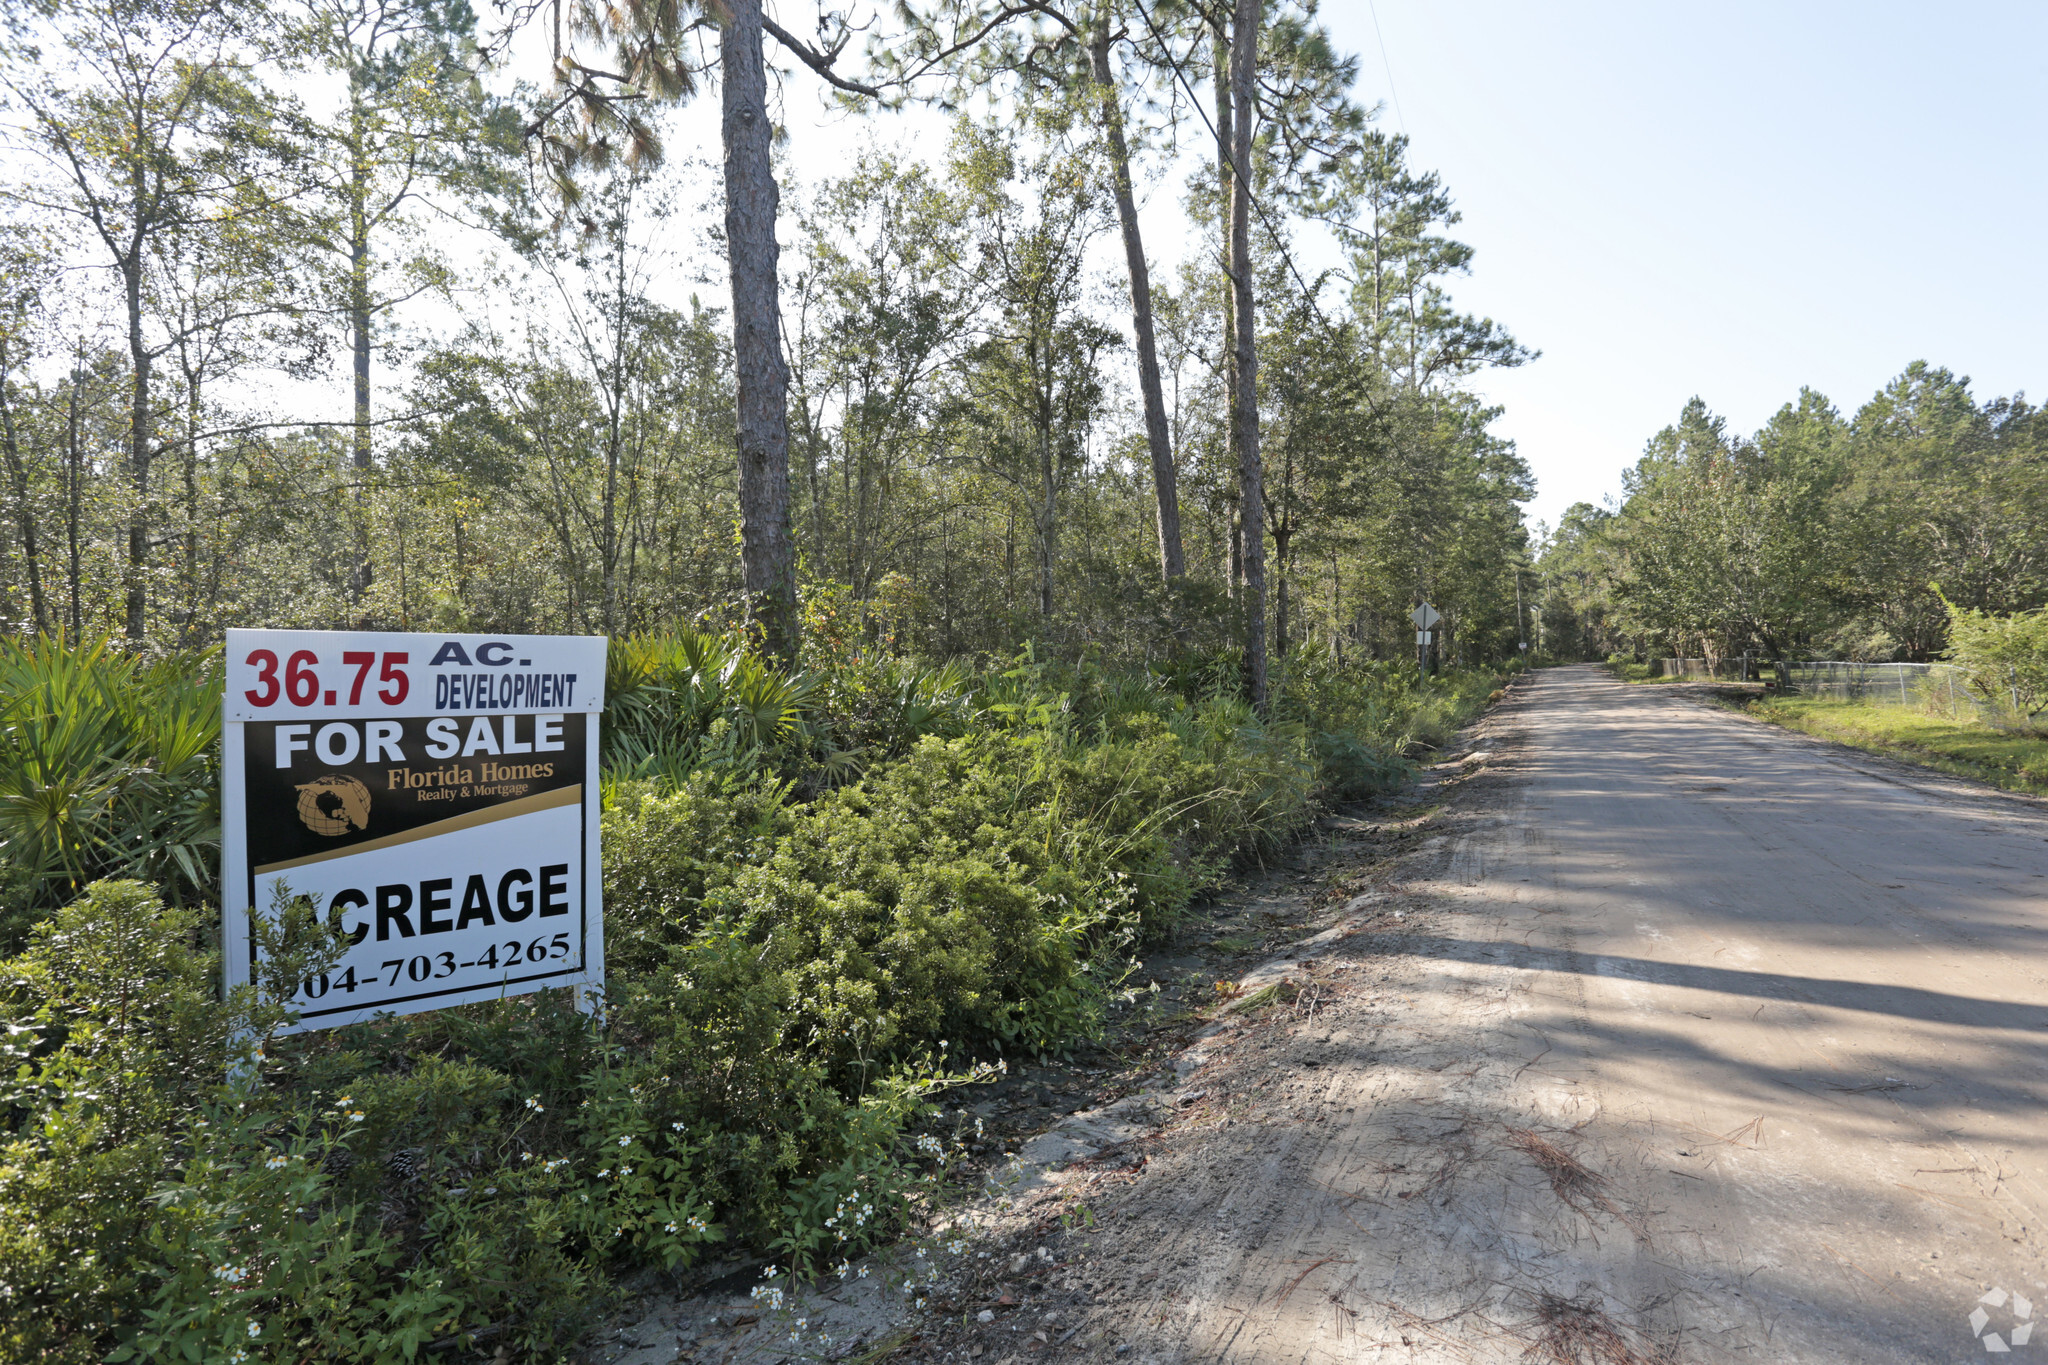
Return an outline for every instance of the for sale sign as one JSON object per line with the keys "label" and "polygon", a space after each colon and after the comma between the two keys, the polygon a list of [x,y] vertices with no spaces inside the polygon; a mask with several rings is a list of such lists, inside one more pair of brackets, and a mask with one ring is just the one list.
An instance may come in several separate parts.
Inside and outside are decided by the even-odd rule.
{"label": "for sale sign", "polygon": [[228,679],[224,713],[223,918],[228,984],[250,980],[259,952],[251,916],[268,913],[278,894],[312,897],[351,945],[335,969],[299,984],[300,1029],[323,1028],[558,986],[600,986],[603,980],[597,726],[603,699],[605,642],[602,638],[233,630],[228,633]]}

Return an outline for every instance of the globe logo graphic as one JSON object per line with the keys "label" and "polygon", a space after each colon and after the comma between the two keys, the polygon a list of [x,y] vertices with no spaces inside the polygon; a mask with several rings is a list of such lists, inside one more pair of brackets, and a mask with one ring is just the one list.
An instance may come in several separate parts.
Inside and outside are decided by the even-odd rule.
{"label": "globe logo graphic", "polygon": [[366,828],[371,800],[369,791],[359,780],[343,775],[329,775],[298,787],[297,813],[307,828],[316,834],[333,837],[347,833],[351,825],[358,830]]}

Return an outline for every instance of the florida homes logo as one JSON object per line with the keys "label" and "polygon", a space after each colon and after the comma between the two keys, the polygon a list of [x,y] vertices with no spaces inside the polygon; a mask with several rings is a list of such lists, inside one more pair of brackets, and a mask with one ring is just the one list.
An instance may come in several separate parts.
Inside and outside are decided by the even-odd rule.
{"label": "florida homes logo", "polygon": [[[1977,1336],[1987,1353],[2009,1353],[2012,1348],[2029,1344],[2034,1325],[2032,1302],[2020,1294],[1995,1286],[1982,1296],[1968,1318],[1973,1335]],[[2005,1333],[1988,1329],[1994,1321],[1994,1312],[2007,1323]]]}
{"label": "florida homes logo", "polygon": [[334,837],[346,834],[351,826],[359,830],[367,828],[371,800],[370,792],[360,781],[344,774],[330,774],[298,787],[297,814],[308,829],[317,834]]}

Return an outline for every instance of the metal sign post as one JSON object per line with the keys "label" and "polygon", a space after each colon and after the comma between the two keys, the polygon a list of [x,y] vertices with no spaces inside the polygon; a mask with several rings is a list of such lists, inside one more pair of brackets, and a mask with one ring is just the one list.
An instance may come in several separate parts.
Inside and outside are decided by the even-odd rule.
{"label": "metal sign post", "polygon": [[1429,672],[1429,647],[1432,641],[1432,629],[1441,619],[1440,613],[1425,600],[1410,615],[1417,629],[1417,639],[1419,676],[1426,680]]}
{"label": "metal sign post", "polygon": [[607,646],[604,638],[229,630],[223,737],[223,959],[228,987],[251,980],[259,953],[252,916],[268,913],[280,887],[291,897],[311,896],[352,945],[333,970],[303,981],[296,999],[300,1032],[561,986],[577,987],[580,1007],[604,984],[597,715],[602,708]]}
{"label": "metal sign post", "polygon": [[1518,653],[1525,658],[1528,650],[1527,631],[1523,606],[1520,576],[1521,570],[1518,564],[1515,569],[1515,578],[1517,613]]}

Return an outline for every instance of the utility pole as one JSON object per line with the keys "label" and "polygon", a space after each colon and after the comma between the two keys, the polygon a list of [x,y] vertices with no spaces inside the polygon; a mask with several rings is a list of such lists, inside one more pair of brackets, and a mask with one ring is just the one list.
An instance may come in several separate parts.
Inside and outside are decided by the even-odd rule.
{"label": "utility pole", "polygon": [[1517,602],[1517,615],[1518,647],[1522,656],[1526,661],[1528,642],[1520,579],[1520,565],[1515,565],[1515,583]]}

